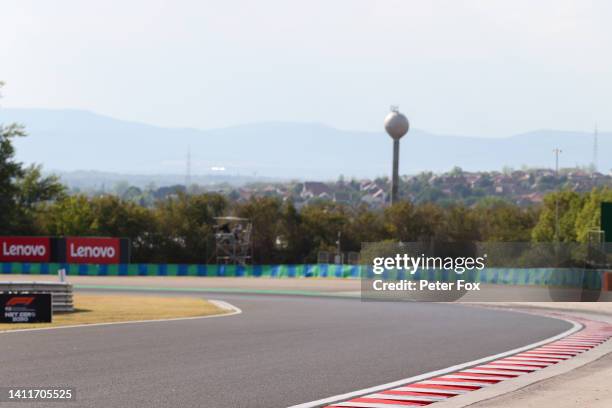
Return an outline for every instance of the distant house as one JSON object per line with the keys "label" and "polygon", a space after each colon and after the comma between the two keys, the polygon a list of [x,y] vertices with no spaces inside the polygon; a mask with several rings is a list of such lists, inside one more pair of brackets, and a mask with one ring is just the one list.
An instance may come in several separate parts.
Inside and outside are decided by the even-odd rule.
{"label": "distant house", "polygon": [[534,204],[538,204],[543,202],[544,194],[539,192],[533,192],[535,193],[526,194],[519,196],[517,200],[517,204],[522,206],[527,205]]}
{"label": "distant house", "polygon": [[300,197],[305,200],[309,200],[315,198],[330,199],[333,193],[331,189],[327,184],[320,182],[304,182]]}
{"label": "distant house", "polygon": [[378,189],[378,187],[374,182],[369,181],[362,183],[360,186],[360,191],[365,191],[370,192],[374,190],[374,191]]}
{"label": "distant house", "polygon": [[240,202],[245,202],[250,200],[253,195],[253,191],[249,189],[244,189],[242,188],[238,190],[239,197],[238,200]]}
{"label": "distant house", "polygon": [[376,191],[370,192],[362,197],[361,200],[371,206],[379,206],[384,205],[387,199],[387,195],[383,189],[378,188]]}
{"label": "distant house", "polygon": [[163,199],[177,197],[179,193],[185,193],[186,189],[184,185],[174,185],[172,186],[160,187],[152,193],[155,199]]}
{"label": "distant house", "polygon": [[481,177],[481,175],[477,173],[466,173],[465,176],[466,181],[470,186],[470,187],[474,188]]}
{"label": "distant house", "polygon": [[335,192],[333,195],[333,201],[337,203],[348,204],[352,203],[352,193],[348,192]]}

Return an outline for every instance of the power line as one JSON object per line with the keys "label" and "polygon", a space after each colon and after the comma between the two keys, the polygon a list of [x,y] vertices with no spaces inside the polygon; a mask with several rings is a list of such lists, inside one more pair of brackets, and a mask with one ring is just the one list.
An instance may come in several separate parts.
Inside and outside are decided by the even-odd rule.
{"label": "power line", "polygon": [[555,155],[555,175],[557,187],[557,192],[555,195],[555,241],[558,242],[559,240],[559,234],[560,230],[559,225],[559,193],[560,189],[559,176],[559,154],[562,153],[562,149],[556,148],[552,150]]}

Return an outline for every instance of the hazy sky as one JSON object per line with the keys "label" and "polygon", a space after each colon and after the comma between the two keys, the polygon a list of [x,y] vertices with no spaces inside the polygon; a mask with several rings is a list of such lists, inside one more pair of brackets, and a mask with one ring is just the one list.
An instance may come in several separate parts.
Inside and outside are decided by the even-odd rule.
{"label": "hazy sky", "polygon": [[0,0],[0,79],[6,81],[2,106],[9,107],[81,108],[120,118],[161,125],[208,128],[271,120],[320,122],[341,128],[378,130],[390,104],[398,104],[409,116],[414,127],[434,132],[483,136],[503,136],[540,128],[591,130],[596,121],[601,129],[612,131],[612,1],[565,0],[445,1],[309,0],[137,1],[16,1]]}

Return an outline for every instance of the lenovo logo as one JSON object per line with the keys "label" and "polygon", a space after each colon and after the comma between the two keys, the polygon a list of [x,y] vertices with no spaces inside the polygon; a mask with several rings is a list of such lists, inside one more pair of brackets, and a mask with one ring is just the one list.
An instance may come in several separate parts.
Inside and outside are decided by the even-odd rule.
{"label": "lenovo logo", "polygon": [[23,306],[27,306],[31,304],[34,300],[34,296],[27,296],[29,297],[23,296],[19,296],[17,297],[13,297],[8,301],[6,302],[6,306],[19,306],[19,305]]}
{"label": "lenovo logo", "polygon": [[106,264],[119,263],[120,259],[120,240],[115,238],[91,237],[70,237],[66,239],[66,261],[76,263]]}
{"label": "lenovo logo", "polygon": [[50,259],[51,250],[49,237],[37,237],[15,236],[2,236],[0,239],[0,262],[48,262]]}
{"label": "lenovo logo", "polygon": [[2,242],[2,256],[37,256],[42,257],[47,254],[47,248],[43,245],[12,244],[8,244],[7,242]]}
{"label": "lenovo logo", "polygon": [[116,257],[116,251],[114,247],[110,246],[79,246],[71,243],[69,246],[70,257],[75,258],[106,258],[110,259]]}

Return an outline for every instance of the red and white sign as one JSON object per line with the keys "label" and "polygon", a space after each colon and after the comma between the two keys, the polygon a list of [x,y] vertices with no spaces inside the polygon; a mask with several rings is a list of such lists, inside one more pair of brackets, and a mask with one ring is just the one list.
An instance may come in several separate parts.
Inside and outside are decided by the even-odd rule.
{"label": "red and white sign", "polygon": [[7,236],[3,237],[0,237],[0,262],[49,262],[50,258],[50,238],[46,237],[28,237]]}
{"label": "red and white sign", "polygon": [[70,237],[66,239],[66,262],[71,263],[109,264],[120,263],[120,239],[116,238],[84,238]]}

